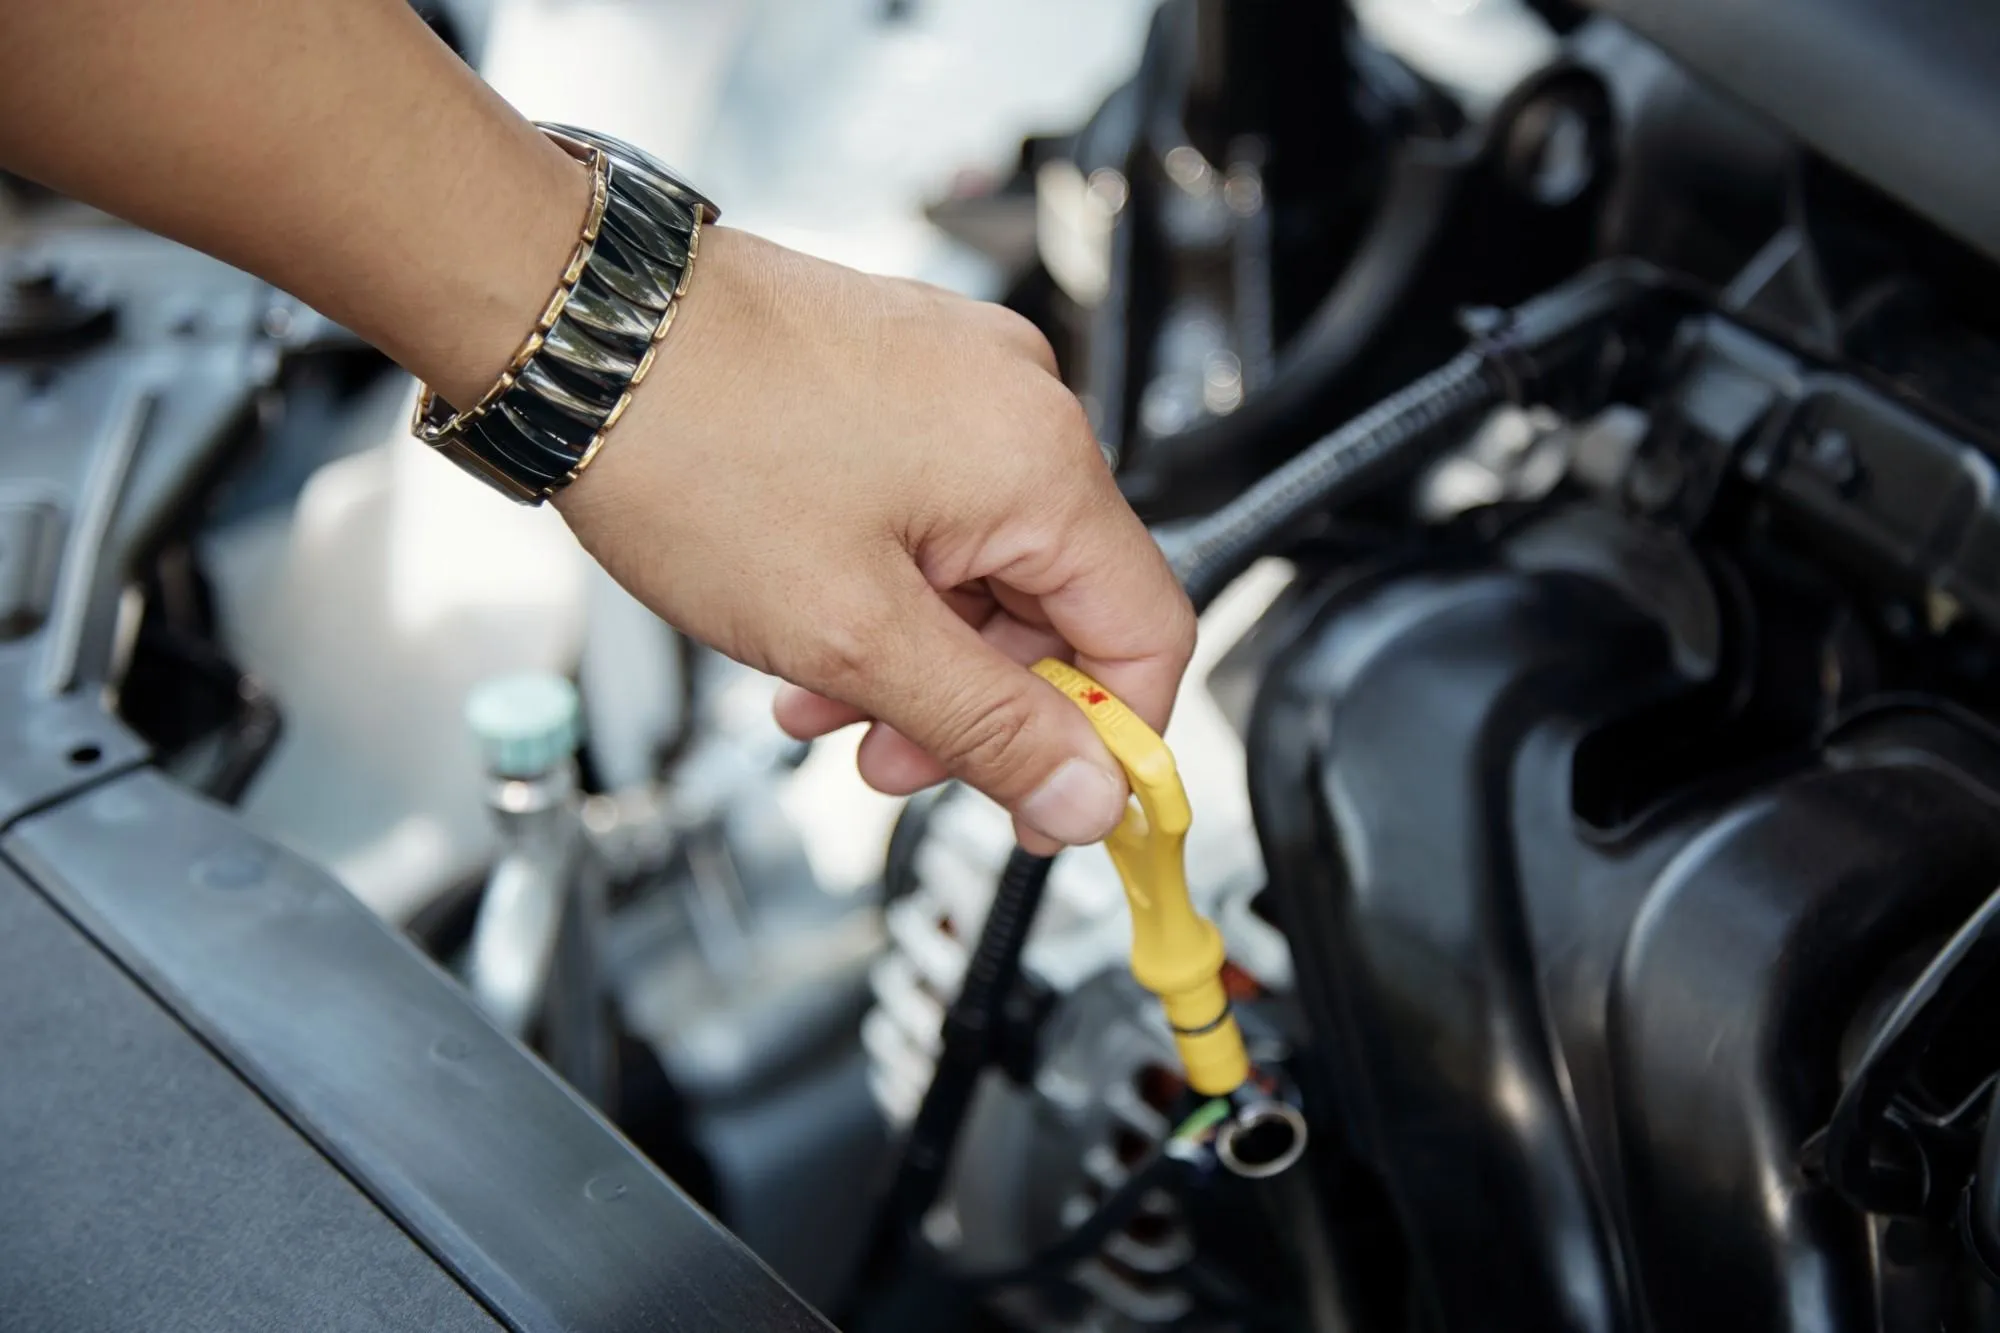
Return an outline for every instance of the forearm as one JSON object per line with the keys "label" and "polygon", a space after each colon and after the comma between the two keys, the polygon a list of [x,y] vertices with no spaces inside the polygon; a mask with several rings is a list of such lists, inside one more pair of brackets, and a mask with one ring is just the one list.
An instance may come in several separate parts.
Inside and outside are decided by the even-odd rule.
{"label": "forearm", "polygon": [[[1193,644],[1194,618],[1158,549],[1123,500],[1046,340],[1021,317],[929,288],[861,275],[719,228],[704,234],[699,266],[643,391],[623,399],[613,439],[556,499],[582,544],[651,609],[693,636],[804,688],[784,708],[785,725],[801,738],[873,718],[860,767],[881,790],[907,792],[951,774],[1003,802],[1029,830],[1066,843],[1100,838],[1126,813],[1125,781],[1079,711],[1022,663],[1063,655],[1162,727]],[[484,393],[544,308],[586,216],[587,174],[462,67],[398,0],[0,0],[0,163],[268,278],[374,342],[463,408]]]}
{"label": "forearm", "polygon": [[446,49],[402,0],[194,0],[133,4],[126,0],[0,4],[0,42],[8,56],[0,87],[0,165],[255,273],[352,329],[462,406],[478,397],[508,360],[553,288],[584,214],[589,180],[579,164],[541,136]]}

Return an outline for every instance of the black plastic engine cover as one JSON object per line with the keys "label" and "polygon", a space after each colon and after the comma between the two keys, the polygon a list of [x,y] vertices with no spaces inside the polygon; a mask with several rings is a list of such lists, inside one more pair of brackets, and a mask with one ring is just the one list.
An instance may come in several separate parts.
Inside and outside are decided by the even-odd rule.
{"label": "black plastic engine cover", "polygon": [[1775,121],[1811,147],[1993,257],[2000,257],[2000,214],[1991,185],[2000,166],[2000,140],[1990,130],[2000,112],[2000,10],[1979,0],[1585,0],[1591,7],[1625,20],[1705,80]]}
{"label": "black plastic engine cover", "polygon": [[[1251,728],[1251,790],[1277,908],[1292,942],[1317,1054],[1301,1075],[1324,1141],[1337,1141],[1383,1183],[1433,1326],[1445,1330],[1876,1330],[1881,1281],[1877,1225],[1814,1176],[1804,1150],[1840,1094],[1842,1045],[1866,994],[1902,959],[1957,927],[2000,881],[2000,743],[1973,723],[1919,703],[1882,701],[1815,742],[1732,769],[1648,775],[1646,750],[1727,722],[1713,685],[1719,605],[1702,563],[1676,540],[1593,510],[1563,541],[1543,533],[1484,564],[1381,572],[1322,593],[1270,670]],[[1621,782],[1638,796],[1627,805],[1605,795]]]}

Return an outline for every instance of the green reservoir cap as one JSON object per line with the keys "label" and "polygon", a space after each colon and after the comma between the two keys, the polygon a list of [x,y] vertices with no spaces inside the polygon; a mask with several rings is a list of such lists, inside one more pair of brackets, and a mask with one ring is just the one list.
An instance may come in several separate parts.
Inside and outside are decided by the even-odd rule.
{"label": "green reservoir cap", "polygon": [[504,778],[530,778],[547,773],[572,756],[581,740],[580,702],[574,685],[566,678],[548,673],[524,673],[491,679],[477,685],[468,696],[465,715],[490,772]]}

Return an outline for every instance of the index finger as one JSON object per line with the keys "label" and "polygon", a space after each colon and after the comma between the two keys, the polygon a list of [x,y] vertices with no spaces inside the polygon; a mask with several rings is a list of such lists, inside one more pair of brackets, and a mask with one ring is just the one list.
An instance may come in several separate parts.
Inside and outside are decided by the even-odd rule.
{"label": "index finger", "polygon": [[1195,645],[1196,614],[1159,547],[1106,473],[1069,511],[1053,533],[1054,548],[1045,558],[999,576],[1008,586],[1035,597],[1047,622],[1075,651],[1075,664],[1125,701],[1156,730],[1164,730]]}

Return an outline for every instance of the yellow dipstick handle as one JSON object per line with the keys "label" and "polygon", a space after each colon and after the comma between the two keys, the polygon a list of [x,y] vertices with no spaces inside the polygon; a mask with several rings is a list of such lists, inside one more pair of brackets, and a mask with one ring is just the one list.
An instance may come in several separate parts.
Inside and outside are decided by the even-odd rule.
{"label": "yellow dipstick handle", "polygon": [[1032,669],[1078,705],[1125,772],[1136,802],[1104,844],[1123,882],[1133,916],[1132,973],[1143,986],[1160,997],[1191,1086],[1206,1096],[1234,1093],[1250,1076],[1250,1064],[1221,976],[1226,956],[1220,932],[1193,908],[1186,881],[1184,847],[1192,813],[1173,756],[1162,738],[1094,679],[1066,664],[1049,658]]}

